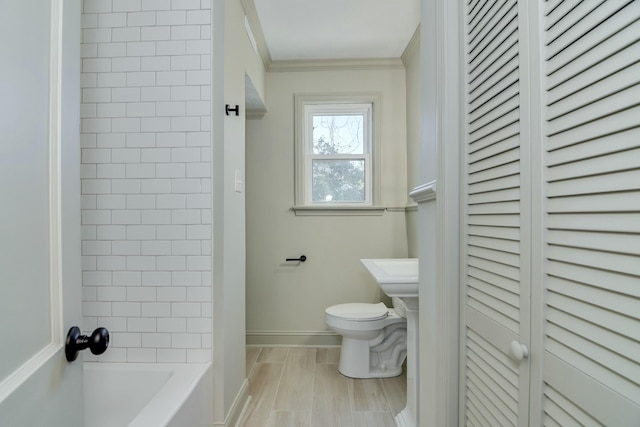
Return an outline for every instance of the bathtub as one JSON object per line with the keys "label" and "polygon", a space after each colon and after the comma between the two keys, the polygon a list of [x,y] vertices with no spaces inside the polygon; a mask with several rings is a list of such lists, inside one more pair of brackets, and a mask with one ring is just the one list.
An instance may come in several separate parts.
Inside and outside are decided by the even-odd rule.
{"label": "bathtub", "polygon": [[211,364],[141,364],[84,362],[85,427],[191,427],[210,426],[212,418],[211,409]]}

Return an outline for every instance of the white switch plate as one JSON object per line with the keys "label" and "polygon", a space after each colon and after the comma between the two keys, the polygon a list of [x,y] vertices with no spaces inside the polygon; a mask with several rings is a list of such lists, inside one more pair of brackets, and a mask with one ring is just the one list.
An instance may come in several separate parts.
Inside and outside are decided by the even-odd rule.
{"label": "white switch plate", "polygon": [[237,167],[235,170],[235,183],[234,190],[239,193],[242,193],[244,190],[244,180],[241,172]]}

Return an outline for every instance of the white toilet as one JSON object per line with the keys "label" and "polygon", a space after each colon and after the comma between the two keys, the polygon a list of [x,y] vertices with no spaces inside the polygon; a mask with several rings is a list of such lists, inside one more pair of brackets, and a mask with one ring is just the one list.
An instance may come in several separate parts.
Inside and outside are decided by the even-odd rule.
{"label": "white toilet", "polygon": [[325,319],[328,326],[337,333],[343,336],[338,369],[343,375],[354,378],[377,378],[399,376],[402,372],[402,365],[406,357],[407,349],[407,321],[403,304],[398,299],[392,298],[394,308],[389,308],[383,303],[372,304],[362,303],[350,303],[331,306],[325,310]]}

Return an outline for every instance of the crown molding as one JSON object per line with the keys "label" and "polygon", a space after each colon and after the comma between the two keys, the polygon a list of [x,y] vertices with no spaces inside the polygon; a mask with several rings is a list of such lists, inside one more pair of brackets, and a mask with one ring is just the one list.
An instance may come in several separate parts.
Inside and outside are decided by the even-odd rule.
{"label": "crown molding", "polygon": [[268,72],[293,72],[316,71],[333,71],[356,70],[372,70],[395,69],[405,69],[402,61],[398,58],[369,58],[367,59],[342,59],[320,60],[277,60],[271,62]]}
{"label": "crown molding", "polygon": [[271,57],[257,13],[254,1],[252,0],[241,0],[241,4],[247,18],[257,44],[258,52],[264,65],[265,69],[269,69],[270,65],[272,61]]}
{"label": "crown molding", "polygon": [[402,62],[405,66],[410,60],[414,58],[415,55],[419,54],[420,40],[420,25],[418,25],[412,37],[406,47],[401,57]]}

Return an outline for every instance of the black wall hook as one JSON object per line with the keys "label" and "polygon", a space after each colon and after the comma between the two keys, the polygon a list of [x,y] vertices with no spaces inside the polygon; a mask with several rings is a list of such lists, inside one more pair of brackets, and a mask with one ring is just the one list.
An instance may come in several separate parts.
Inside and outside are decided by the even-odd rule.
{"label": "black wall hook", "polygon": [[225,109],[226,115],[229,116],[230,114],[230,112],[235,112],[235,116],[239,116],[239,105],[236,105],[235,108],[230,108],[230,104],[226,104]]}

